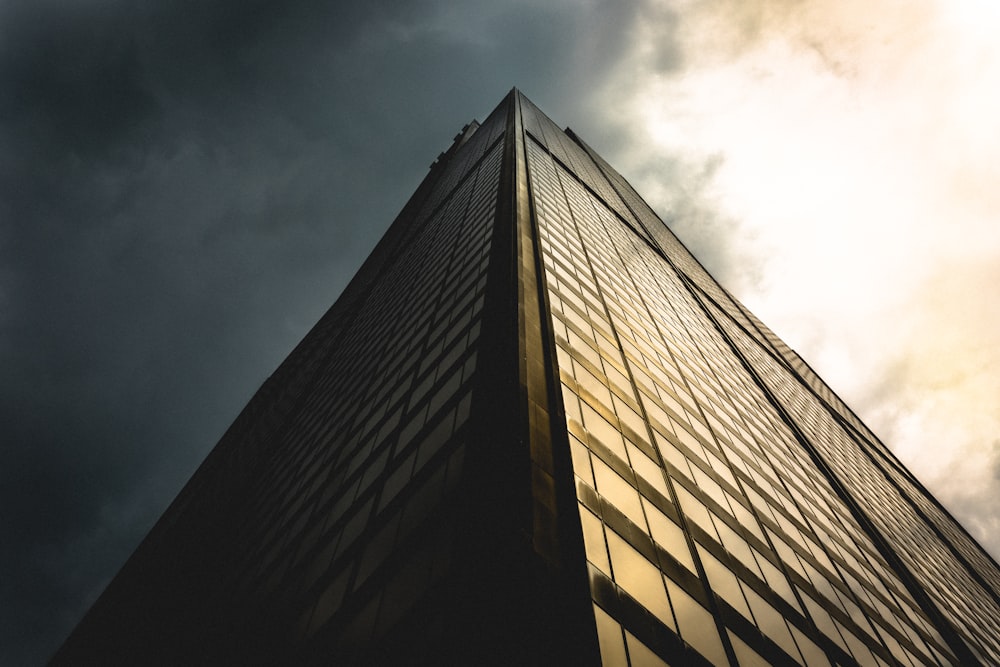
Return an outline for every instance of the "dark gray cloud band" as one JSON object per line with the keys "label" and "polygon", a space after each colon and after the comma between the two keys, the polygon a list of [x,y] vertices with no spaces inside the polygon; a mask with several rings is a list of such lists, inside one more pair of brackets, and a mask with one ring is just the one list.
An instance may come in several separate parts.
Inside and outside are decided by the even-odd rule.
{"label": "dark gray cloud band", "polygon": [[485,115],[512,85],[518,85],[558,117],[587,124],[582,101],[628,46],[634,11],[478,4],[456,9],[444,1],[332,3],[314,0],[129,3],[111,0],[91,3],[6,2],[0,8],[0,431],[3,442],[0,474],[0,665],[36,664],[45,661],[262,381],[333,300],[422,177],[427,166],[465,121]]}

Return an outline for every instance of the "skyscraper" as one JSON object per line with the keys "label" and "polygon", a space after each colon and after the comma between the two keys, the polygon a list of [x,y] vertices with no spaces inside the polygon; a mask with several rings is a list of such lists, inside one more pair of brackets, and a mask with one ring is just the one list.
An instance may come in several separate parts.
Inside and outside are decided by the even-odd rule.
{"label": "skyscraper", "polygon": [[797,354],[715,282],[627,182],[571,130],[561,130],[515,89],[483,122],[466,125],[430,172],[338,301],[269,378],[56,655],[54,664],[268,664],[943,665],[1000,664],[1000,568]]}

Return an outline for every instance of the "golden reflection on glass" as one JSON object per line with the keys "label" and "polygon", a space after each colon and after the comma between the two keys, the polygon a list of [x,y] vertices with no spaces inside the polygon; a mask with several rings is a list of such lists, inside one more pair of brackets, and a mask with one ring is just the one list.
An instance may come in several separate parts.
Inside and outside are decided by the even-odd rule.
{"label": "golden reflection on glass", "polygon": [[729,664],[713,617],[705,608],[670,579],[666,579],[668,591],[676,616],[680,636],[713,664],[722,667]]}
{"label": "golden reflection on glass", "polygon": [[741,586],[735,574],[725,565],[705,549],[699,545],[698,550],[701,560],[706,572],[709,583],[714,592],[745,617],[749,620],[753,621],[753,616],[741,590]]}
{"label": "golden reflection on glass", "polygon": [[646,481],[665,497],[669,497],[669,491],[665,481],[663,472],[661,467],[638,448],[630,442],[626,442],[626,446],[629,460],[635,473]]}
{"label": "golden reflection on glass", "polygon": [[699,526],[710,536],[715,539],[716,534],[714,526],[711,519],[711,514],[701,501],[696,498],[679,484],[675,484],[678,499],[682,510],[686,516]]}
{"label": "golden reflection on glass", "polygon": [[804,659],[807,667],[830,667],[830,661],[822,649],[793,625],[789,623],[789,628],[792,633],[800,653]]}
{"label": "golden reflection on glass", "polygon": [[621,625],[596,604],[593,606],[597,628],[602,663],[602,667],[628,667],[628,662],[622,637]]}
{"label": "golden reflection on glass", "polygon": [[617,455],[623,461],[627,461],[627,455],[624,444],[622,433],[588,404],[581,404],[583,414],[584,426],[591,435]]}
{"label": "golden reflection on glass", "polygon": [[[710,585],[718,595],[798,661],[826,667],[824,651],[802,631],[783,618],[785,604],[800,610],[792,582],[799,588],[820,631],[863,662],[880,661],[862,643],[880,646],[874,635],[883,634],[890,653],[904,662],[922,663],[935,654],[922,635],[943,646],[939,636],[824,478],[818,474],[761,390],[739,362],[676,273],[574,177],[529,140],[536,192],[537,214],[546,271],[574,472],[691,573],[698,573],[686,535],[669,513],[675,496],[695,535]],[[610,528],[621,520],[608,513],[609,527],[590,509],[580,507],[587,558],[646,608],[679,623],[681,637],[718,665],[727,663],[710,613],[674,581],[654,585],[660,569]],[[853,443],[797,384],[784,381],[789,373],[756,344],[745,346],[748,330],[734,329],[732,313],[716,315],[756,365],[766,370],[764,382],[785,384],[777,389],[797,416],[811,419],[805,428],[828,435],[826,442],[844,475],[880,494],[887,485],[857,453]],[[625,664],[626,646],[632,664],[660,665],[664,662],[605,612],[595,606],[605,664]],[[925,547],[928,536],[912,533],[913,549],[923,549],[917,575],[932,577],[950,567],[950,554]],[[763,657],[731,631],[732,647],[741,665],[763,665]],[[894,533],[908,531],[910,522],[904,507],[878,518]],[[950,604],[959,604],[965,582],[951,578],[939,593]],[[886,626],[914,642],[919,658],[884,631]],[[873,628],[865,618],[886,618]],[[731,567],[715,541],[731,556]],[[847,617],[825,612],[840,608]],[[644,442],[653,431],[654,447]]]}
{"label": "golden reflection on glass", "polygon": [[692,466],[692,472],[694,476],[694,480],[700,490],[714,500],[723,507],[728,509],[724,493],[720,485],[698,466]]}
{"label": "golden reflection on glass", "polygon": [[728,634],[740,667],[770,667],[771,664],[752,649],[735,634],[731,630]]}
{"label": "golden reflection on glass", "polygon": [[592,373],[582,364],[574,362],[573,366],[574,374],[581,388],[588,392],[604,406],[608,408],[612,407],[612,396],[611,392],[605,383]]}
{"label": "golden reflection on glass", "polygon": [[580,503],[579,508],[587,558],[593,565],[610,577],[612,572],[605,541],[603,525],[600,519]]}
{"label": "golden reflection on glass", "polygon": [[631,667],[669,667],[669,665],[644,644],[637,639],[636,637],[626,630],[625,632],[626,642]]}
{"label": "golden reflection on glass", "polygon": [[680,449],[675,446],[666,439],[657,435],[657,443],[659,451],[664,460],[673,464],[681,473],[689,478],[691,477],[687,459]]}
{"label": "golden reflection on glass", "polygon": [[567,421],[574,421],[583,426],[583,419],[579,399],[575,393],[568,387],[564,383],[561,386],[563,397],[563,402],[566,414]]}
{"label": "golden reflection on glass", "polygon": [[794,608],[798,611],[801,611],[792,591],[791,586],[783,573],[760,553],[752,549],[757,561],[759,567],[763,574],[765,580],[772,589]]}
{"label": "golden reflection on glass", "polygon": [[640,501],[640,496],[635,488],[597,457],[593,457],[592,460],[597,487],[597,491],[627,516],[636,525],[645,530],[645,522]]}
{"label": "golden reflection on glass", "polygon": [[615,581],[622,589],[651,612],[665,625],[676,630],[665,588],[661,571],[612,530],[606,532]]}
{"label": "golden reflection on glass", "polygon": [[576,438],[571,435],[569,437],[574,473],[579,477],[587,484],[593,488],[595,487],[593,472],[590,460],[590,454],[585,445]]}
{"label": "golden reflection on glass", "polygon": [[791,634],[782,615],[770,604],[748,586],[743,586],[743,592],[750,606],[761,632],[778,644],[787,653],[799,660],[798,651]]}
{"label": "golden reflection on glass", "polygon": [[651,535],[655,541],[680,563],[693,573],[697,571],[694,564],[684,533],[681,527],[647,500],[643,497],[642,502],[649,524]]}

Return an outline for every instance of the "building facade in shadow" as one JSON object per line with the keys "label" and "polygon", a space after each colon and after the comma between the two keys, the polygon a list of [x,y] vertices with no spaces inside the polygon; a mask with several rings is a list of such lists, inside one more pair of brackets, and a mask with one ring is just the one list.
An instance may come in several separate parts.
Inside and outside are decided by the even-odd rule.
{"label": "building facade in shadow", "polygon": [[625,180],[572,131],[561,129],[514,89],[484,121],[466,125],[430,172],[338,301],[269,378],[52,660],[57,665],[764,665],[1000,665],[1000,568],[803,360],[713,279]]}

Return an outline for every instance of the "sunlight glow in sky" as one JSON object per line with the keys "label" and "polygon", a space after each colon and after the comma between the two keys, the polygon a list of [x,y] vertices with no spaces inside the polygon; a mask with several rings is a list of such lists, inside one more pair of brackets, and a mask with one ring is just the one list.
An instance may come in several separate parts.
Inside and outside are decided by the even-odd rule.
{"label": "sunlight glow in sky", "polygon": [[[649,55],[663,26],[639,25],[626,104],[653,149],[638,143],[624,159],[623,172],[640,175],[635,185],[663,213],[679,212],[674,227],[712,272],[809,362],[993,554],[1000,551],[1000,498],[995,494],[1000,473],[1000,306],[995,296],[1000,277],[1000,186],[995,175],[1000,146],[1000,54],[995,38],[1000,9],[989,2],[739,3],[687,2],[682,9],[684,68],[660,72]],[[660,156],[671,155],[699,177],[686,184],[663,184]],[[695,205],[702,216],[683,215]]]}
{"label": "sunlight glow in sky", "polygon": [[347,2],[211,0],[207,2],[8,0],[0,8],[0,503],[13,509],[0,517],[0,666],[43,663],[182,486],[252,394],[335,299],[437,156],[464,122],[486,114],[514,85],[559,124],[567,124],[628,178],[715,276],[806,359],[990,552],[1000,558],[1000,298],[1000,4],[995,0],[638,0]]}

